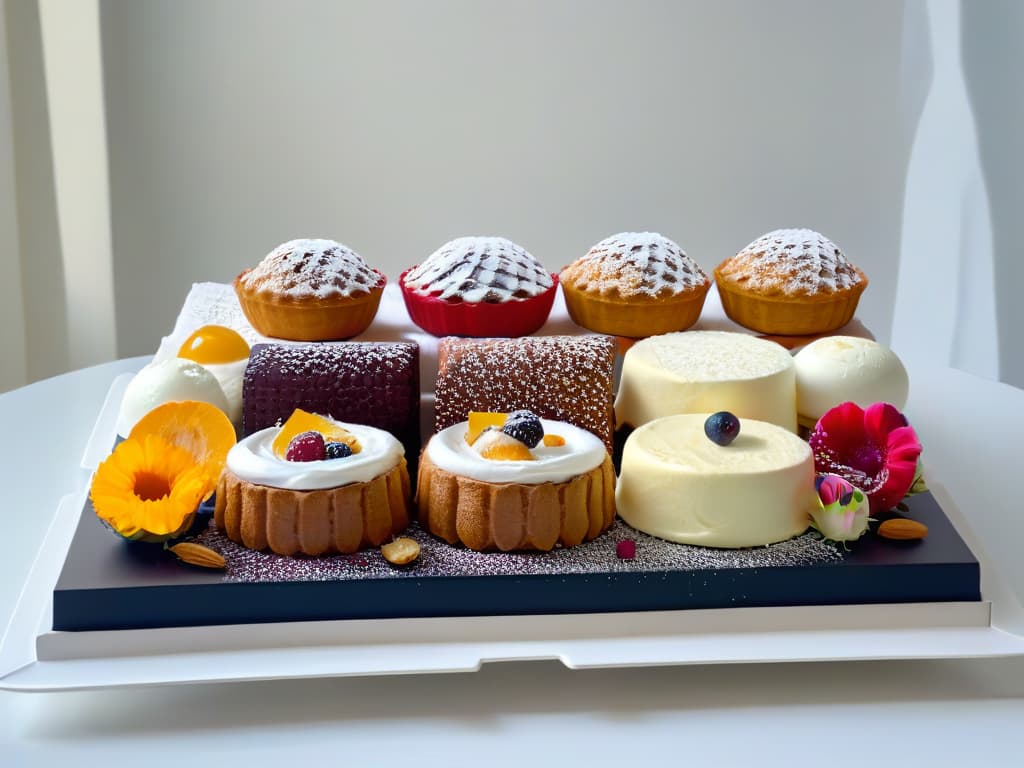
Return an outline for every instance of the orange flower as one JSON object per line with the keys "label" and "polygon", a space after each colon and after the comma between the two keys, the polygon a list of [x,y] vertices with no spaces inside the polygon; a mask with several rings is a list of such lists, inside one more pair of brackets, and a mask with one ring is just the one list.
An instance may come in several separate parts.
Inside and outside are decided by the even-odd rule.
{"label": "orange flower", "polygon": [[117,533],[128,540],[162,541],[180,534],[190,526],[199,504],[214,490],[218,478],[210,476],[206,467],[187,450],[174,445],[159,435],[148,434],[140,437],[130,437],[118,445],[110,457],[99,465],[92,482],[90,497],[97,515]]}

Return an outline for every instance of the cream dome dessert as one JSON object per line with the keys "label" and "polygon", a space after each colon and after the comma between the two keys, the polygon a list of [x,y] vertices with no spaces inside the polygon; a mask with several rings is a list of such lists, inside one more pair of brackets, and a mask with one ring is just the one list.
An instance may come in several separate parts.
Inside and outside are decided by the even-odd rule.
{"label": "cream dome dessert", "polygon": [[540,419],[528,410],[508,414],[472,413],[469,420],[443,429],[431,438],[420,459],[417,496],[420,524],[449,543],[461,542],[473,550],[550,550],[557,544],[571,546],[593,538],[609,528],[614,519],[614,474],[605,444],[592,433],[564,422]]}
{"label": "cream dome dessert", "polygon": [[241,424],[243,377],[249,359],[250,347],[243,337],[235,331],[224,326],[206,325],[197,329],[184,341],[178,351],[177,357],[197,362],[212,373],[220,385],[227,400],[228,407],[226,413],[236,428]]}
{"label": "cream dome dessert", "polygon": [[889,402],[901,411],[906,404],[909,388],[909,379],[905,368],[896,354],[890,349],[872,340],[847,336],[835,336],[819,339],[801,349],[794,357],[796,384],[798,418],[801,425],[810,428],[830,409],[844,402],[851,401],[864,408],[876,402]]}
{"label": "cream dome dessert", "polygon": [[742,419],[755,419],[776,424],[791,431],[796,432],[795,375],[793,360],[788,351],[778,344],[744,334],[714,331],[691,331],[651,337],[637,342],[625,354],[615,407],[616,425],[638,427],[654,419],[679,413],[710,413],[718,411],[730,411]]}
{"label": "cream dome dessert", "polygon": [[350,553],[367,546],[378,546],[405,528],[409,521],[409,481],[402,444],[388,432],[368,426],[345,423],[297,409],[284,425],[257,431],[237,443],[228,453],[225,469],[217,489],[214,517],[217,525],[229,538],[254,550],[269,549],[281,555],[298,554],[316,555],[332,552]]}
{"label": "cream dome dessert", "polygon": [[122,400],[116,427],[117,435],[127,436],[138,421],[149,412],[158,406],[168,402],[192,400],[206,402],[228,414],[229,408],[228,401],[216,377],[208,370],[196,362],[179,358],[172,358],[150,364],[141,369],[129,383]]}
{"label": "cream dome dessert", "polygon": [[750,419],[740,419],[738,434],[725,446],[712,441],[705,429],[709,414],[685,414],[656,419],[635,430],[625,442],[616,498],[617,513],[633,528],[670,541],[701,546],[731,548],[761,546],[797,536],[808,528],[811,510],[816,508],[813,459],[809,445],[792,433],[773,424]]}

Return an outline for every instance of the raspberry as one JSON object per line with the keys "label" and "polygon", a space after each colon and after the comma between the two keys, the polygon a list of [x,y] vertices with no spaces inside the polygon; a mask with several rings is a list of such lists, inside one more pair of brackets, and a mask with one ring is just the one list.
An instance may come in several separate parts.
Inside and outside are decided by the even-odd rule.
{"label": "raspberry", "polygon": [[351,447],[347,444],[342,442],[328,442],[325,447],[326,459],[338,459],[347,457],[353,454]]}
{"label": "raspberry", "polygon": [[320,433],[313,431],[307,431],[297,435],[289,442],[285,457],[287,461],[300,462],[317,461],[325,459],[326,453],[324,439]]}
{"label": "raspberry", "polygon": [[527,410],[513,411],[508,415],[502,428],[502,432],[518,440],[531,449],[537,446],[544,436],[544,431],[539,417]]}
{"label": "raspberry", "polygon": [[634,559],[636,555],[636,542],[628,539],[617,542],[616,547],[616,554],[619,559],[628,560]]}

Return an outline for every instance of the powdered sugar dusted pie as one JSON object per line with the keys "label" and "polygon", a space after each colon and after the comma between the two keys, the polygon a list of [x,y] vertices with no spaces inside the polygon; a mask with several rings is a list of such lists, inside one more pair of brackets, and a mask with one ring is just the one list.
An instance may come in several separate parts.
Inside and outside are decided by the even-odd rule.
{"label": "powdered sugar dusted pie", "polygon": [[471,411],[509,412],[527,408],[542,418],[567,422],[595,434],[610,450],[612,443],[612,383],[615,343],[609,336],[543,336],[514,339],[490,339],[480,340],[445,338],[439,344],[439,369],[436,385],[436,430],[441,430],[466,420]]}
{"label": "powdered sugar dusted pie", "polygon": [[545,321],[550,311],[556,289],[556,280],[537,260],[522,247],[504,238],[474,236],[455,239],[442,246],[421,263],[401,274],[400,284],[410,316],[421,328],[436,335],[496,336],[519,336],[534,333]]}
{"label": "powdered sugar dusted pie", "polygon": [[317,341],[349,338],[362,332],[373,321],[386,280],[384,275],[371,267],[353,250],[335,241],[320,239],[298,239],[284,243],[273,250],[254,268],[241,272],[234,284],[242,310],[253,327],[263,335],[292,340]]}
{"label": "powdered sugar dusted pie", "polygon": [[659,234],[626,232],[602,240],[585,255],[562,270],[560,277],[569,312],[575,323],[599,332],[631,337],[641,337],[686,329],[698,320],[710,282],[706,274],[676,243]]}
{"label": "powdered sugar dusted pie", "polygon": [[801,335],[827,332],[841,327],[852,320],[860,295],[869,283],[862,271],[849,262],[836,244],[819,233],[808,229],[781,229],[766,234],[749,244],[738,253],[722,262],[715,271],[715,278],[725,312],[735,322],[762,333],[789,335]]}

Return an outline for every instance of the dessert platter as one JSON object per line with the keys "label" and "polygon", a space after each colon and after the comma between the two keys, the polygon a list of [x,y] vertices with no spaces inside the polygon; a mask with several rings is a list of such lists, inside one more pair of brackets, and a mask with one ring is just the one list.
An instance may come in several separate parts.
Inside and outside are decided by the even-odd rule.
{"label": "dessert platter", "polygon": [[1010,597],[985,575],[989,567],[965,520],[936,479],[922,473],[923,447],[903,410],[911,384],[902,363],[854,318],[867,279],[828,238],[809,230],[778,230],[757,239],[708,274],[673,241],[654,233],[613,234],[556,274],[509,239],[458,237],[402,273],[395,285],[345,245],[329,240],[290,240],[229,284],[194,285],[172,331],[142,370],[115,379],[82,459],[89,485],[62,501],[0,650],[0,686],[23,690],[262,678],[474,670],[488,660],[559,659],[569,667],[731,662],[1006,655],[1024,653],[1024,639],[993,622],[993,599],[998,594],[1000,623],[1024,626]]}

